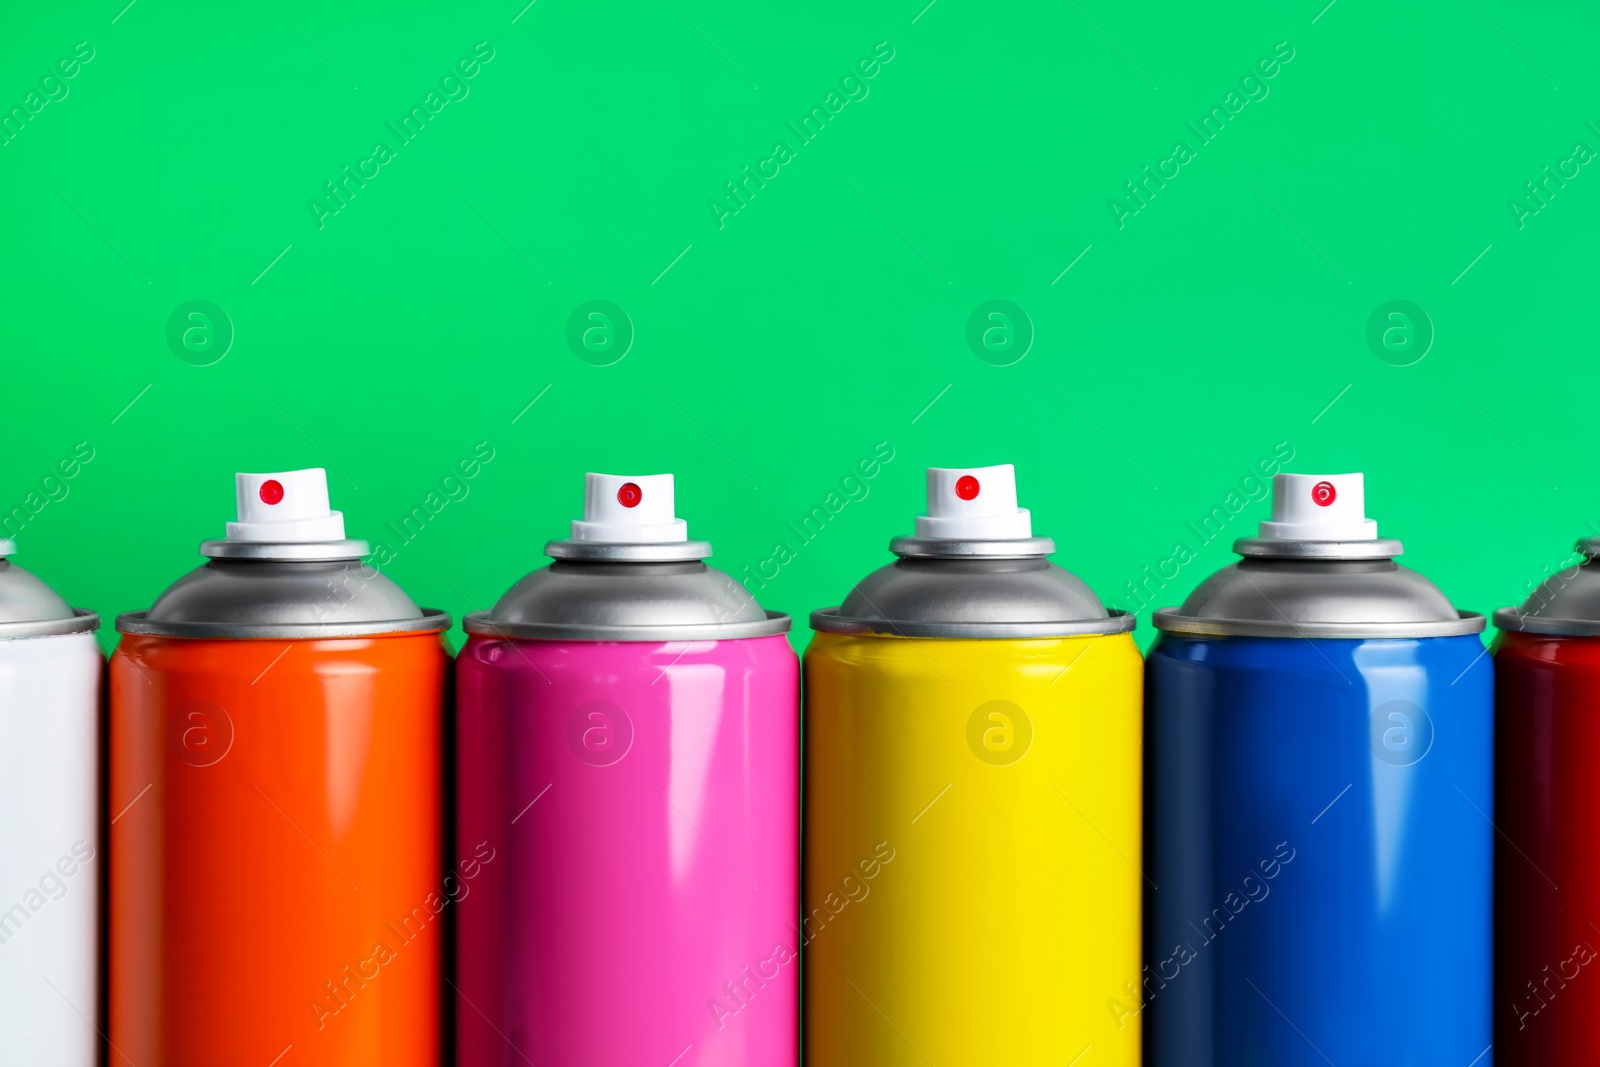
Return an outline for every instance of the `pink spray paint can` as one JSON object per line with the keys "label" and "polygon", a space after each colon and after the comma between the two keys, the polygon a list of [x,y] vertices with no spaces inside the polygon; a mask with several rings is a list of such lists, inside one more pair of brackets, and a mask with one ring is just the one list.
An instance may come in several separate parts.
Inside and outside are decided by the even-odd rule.
{"label": "pink spray paint can", "polygon": [[487,858],[459,900],[456,960],[456,1040],[460,1067],[500,1067],[527,1062],[543,1067],[769,1067],[797,1061],[799,1025],[799,678],[786,615],[763,611],[739,583],[702,562],[711,552],[674,514],[672,475],[626,477],[589,474],[583,520],[572,523],[572,537],[546,545],[554,562],[519,581],[491,610],[466,616],[467,643],[457,662],[457,851]]}

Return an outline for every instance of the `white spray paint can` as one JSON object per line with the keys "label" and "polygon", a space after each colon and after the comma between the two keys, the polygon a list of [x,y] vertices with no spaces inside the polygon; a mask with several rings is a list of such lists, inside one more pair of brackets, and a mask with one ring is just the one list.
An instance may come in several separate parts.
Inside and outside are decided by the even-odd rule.
{"label": "white spray paint can", "polygon": [[99,787],[100,703],[104,661],[93,636],[100,619],[93,613],[75,611],[43,581],[8,561],[16,544],[0,538],[0,1063],[48,1067],[94,1067],[100,1042],[99,901],[103,861]]}

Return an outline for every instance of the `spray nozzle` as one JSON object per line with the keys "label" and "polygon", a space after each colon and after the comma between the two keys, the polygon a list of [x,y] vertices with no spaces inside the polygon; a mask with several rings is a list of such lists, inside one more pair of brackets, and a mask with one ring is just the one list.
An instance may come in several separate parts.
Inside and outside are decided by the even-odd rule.
{"label": "spray nozzle", "polygon": [[572,540],[613,543],[666,543],[687,541],[687,524],[674,516],[674,477],[670,474],[627,476],[587,473],[585,487],[584,518],[572,522]]}
{"label": "spray nozzle", "polygon": [[227,540],[247,542],[324,542],[345,540],[343,514],[330,509],[325,469],[314,468],[293,471],[261,474],[239,473],[236,477],[238,520],[227,524]]}
{"label": "spray nozzle", "polygon": [[916,519],[916,535],[920,538],[955,540],[998,540],[1025,539],[1032,536],[1030,512],[1018,507],[1013,464],[975,468],[927,468],[927,514]]}
{"label": "spray nozzle", "polygon": [[1377,540],[1377,523],[1364,516],[1363,474],[1312,475],[1279,473],[1274,479],[1271,521],[1260,522],[1260,538],[1270,540],[1329,541]]}

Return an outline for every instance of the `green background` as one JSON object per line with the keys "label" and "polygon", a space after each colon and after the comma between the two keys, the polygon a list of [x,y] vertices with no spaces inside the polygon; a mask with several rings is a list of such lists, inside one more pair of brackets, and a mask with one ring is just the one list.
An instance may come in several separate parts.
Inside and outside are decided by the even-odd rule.
{"label": "green background", "polygon": [[[1355,0],[1225,5],[822,3],[782,8],[698,0],[602,5],[559,0],[417,4],[107,2],[10,6],[0,13],[0,112],[21,106],[79,41],[94,54],[0,149],[0,351],[4,356],[0,516],[25,508],[18,561],[106,616],[147,606],[233,514],[233,471],[325,466],[351,535],[381,540],[483,441],[495,456],[386,568],[418,601],[459,614],[490,605],[579,513],[583,471],[677,474],[679,513],[734,574],[793,548],[760,598],[797,616],[839,601],[922,509],[922,467],[1013,462],[1037,531],[1113,605],[1163,560],[1283,442],[1297,472],[1366,471],[1369,513],[1463,607],[1485,611],[1514,601],[1583,534],[1597,533],[1590,390],[1600,172],[1571,160],[1576,143],[1600,147],[1593,6],[1470,0],[1396,7]],[[1021,307],[1034,336],[1024,359],[996,367],[968,344],[968,317],[991,299]],[[196,367],[166,337],[173,311],[195,299],[220,306],[235,336],[221,361]],[[580,360],[566,338],[573,310],[597,298],[622,308],[635,335],[624,358]],[[1251,502],[1150,600],[1178,603],[1266,513],[1265,502]],[[482,41],[494,54],[409,144],[389,130]],[[895,456],[809,544],[791,530],[883,441]],[[1195,156],[1122,226],[1108,202],[1182,140]],[[787,126],[820,105],[874,48],[894,53],[808,144]],[[382,139],[395,155],[321,227],[309,202]],[[709,202],[781,140],[793,157],[721,226]],[[1409,352],[1368,343],[1368,318],[1392,299],[1420,306]],[[83,441],[95,457],[33,515],[28,496]],[[1208,145],[1186,125],[1263,87]],[[1524,188],[1548,167],[1574,174],[1536,202]],[[1266,81],[1240,82],[1277,47],[1294,55]]]}

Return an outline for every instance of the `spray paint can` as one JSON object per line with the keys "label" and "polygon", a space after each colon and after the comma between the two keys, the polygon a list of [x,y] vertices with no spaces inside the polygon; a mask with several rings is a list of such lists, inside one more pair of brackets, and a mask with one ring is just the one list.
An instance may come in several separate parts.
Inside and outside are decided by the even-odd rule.
{"label": "spray paint can", "polygon": [[1600,863],[1591,844],[1600,836],[1600,782],[1594,770],[1600,739],[1600,537],[1579,540],[1577,562],[1540,583],[1520,609],[1504,608],[1493,616],[1500,633],[1495,643],[1497,824],[1504,835],[1496,866],[1495,1053],[1502,1067],[1572,1067],[1593,1062],[1600,997]]}
{"label": "spray paint can", "polygon": [[200,545],[209,562],[175,582],[150,609],[118,617],[122,641],[111,662],[109,1043],[132,1063],[185,1067],[282,1061],[304,1067],[437,1065],[441,1049],[441,915],[449,878],[441,886],[442,708],[447,685],[446,614],[420,609],[390,580],[360,563],[367,542],[345,539],[343,515],[330,509],[324,470],[237,475],[238,521],[227,524],[227,538]]}
{"label": "spray paint can", "polygon": [[1105,1006],[1139,967],[1141,663],[1129,614],[1108,611],[1081,580],[1046,560],[1055,543],[1032,535],[1030,512],[1018,507],[1013,467],[928,470],[928,514],[916,519],[916,535],[890,541],[897,560],[861,581],[841,606],[812,614],[816,635],[806,654],[805,990],[807,1059],[834,1067],[925,1067],[926,1063],[1062,1064],[1093,1050],[1093,1063],[1132,1067],[1140,1061],[1140,1024],[1118,1020]]}
{"label": "spray paint can", "polygon": [[1392,561],[1403,548],[1365,517],[1363,475],[1276,475],[1271,521],[1233,547],[1244,559],[1207,578],[1182,606],[1154,613],[1160,636],[1148,655],[1146,721],[1146,965],[1129,1007],[1144,1007],[1148,1054],[1164,1067],[1298,1067],[1369,1064],[1404,1066],[1488,1063],[1493,829],[1491,663],[1479,638],[1483,616],[1458,612],[1430,581]]}
{"label": "spray paint can", "polygon": [[545,1067],[630,1067],[647,1062],[687,1067],[762,1067],[796,1060],[798,1050],[799,756],[798,663],[786,637],[788,616],[762,610],[739,583],[702,562],[712,550],[674,516],[673,477],[587,475],[584,515],[567,538],[545,546],[554,562],[516,583],[490,611],[467,615],[458,671],[458,838],[462,848],[492,847],[499,857],[484,865],[458,916],[457,1044],[460,1067],[533,1062]]}
{"label": "spray paint can", "polygon": [[9,561],[16,543],[0,538],[0,1062],[56,1067],[92,1067],[97,1061],[100,1008],[99,913],[102,849],[99,782],[101,685],[104,663],[93,636],[100,623],[97,614],[73,610],[48,584]]}

